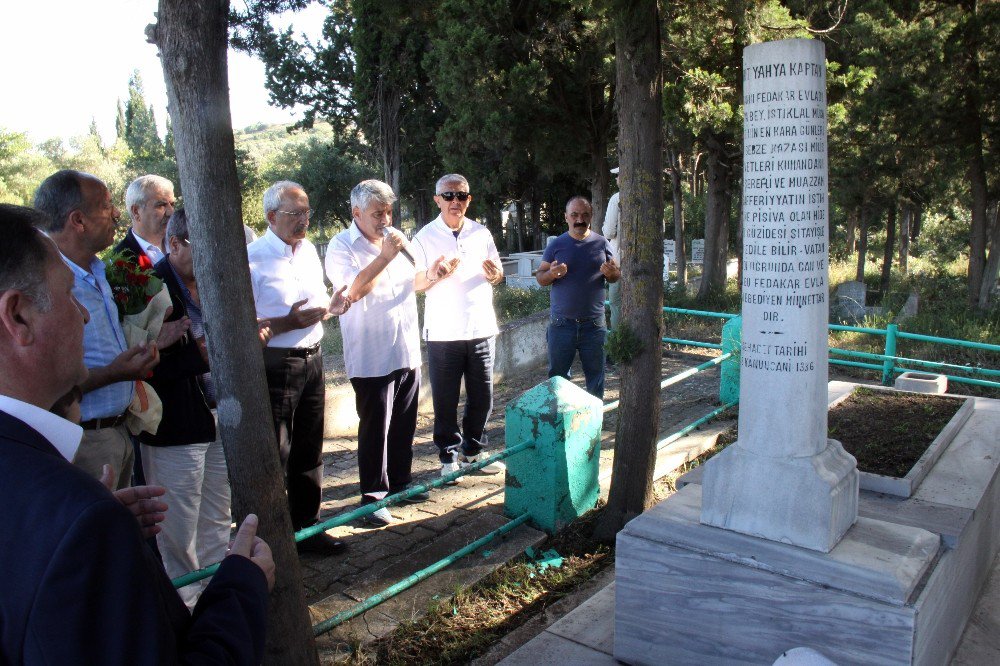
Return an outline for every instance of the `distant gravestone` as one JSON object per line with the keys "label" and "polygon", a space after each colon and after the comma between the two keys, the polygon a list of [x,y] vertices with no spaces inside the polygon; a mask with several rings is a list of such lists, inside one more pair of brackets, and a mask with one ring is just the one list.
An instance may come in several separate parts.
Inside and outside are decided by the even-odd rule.
{"label": "distant gravestone", "polygon": [[670,259],[665,253],[664,258],[663,271],[662,276],[663,282],[667,282],[669,279]]}
{"label": "distant gravestone", "polygon": [[663,246],[664,256],[671,262],[676,262],[675,244],[675,240],[663,240]]}
{"label": "distant gravestone", "polygon": [[692,241],[691,263],[700,264],[704,263],[704,239],[696,239]]}
{"label": "distant gravestone", "polygon": [[844,319],[857,322],[865,318],[866,286],[864,282],[854,281],[849,281],[838,286],[835,295],[835,310],[837,315]]}

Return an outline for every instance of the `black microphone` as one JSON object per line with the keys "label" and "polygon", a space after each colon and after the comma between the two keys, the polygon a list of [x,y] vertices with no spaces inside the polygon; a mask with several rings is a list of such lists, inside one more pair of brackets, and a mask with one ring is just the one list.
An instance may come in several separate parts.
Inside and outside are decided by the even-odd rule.
{"label": "black microphone", "polygon": [[[407,241],[404,240],[402,245],[399,250],[399,253],[403,256],[415,267],[415,259],[409,251],[407,245]],[[384,237],[388,237],[391,233],[391,227],[383,227],[383,233]]]}

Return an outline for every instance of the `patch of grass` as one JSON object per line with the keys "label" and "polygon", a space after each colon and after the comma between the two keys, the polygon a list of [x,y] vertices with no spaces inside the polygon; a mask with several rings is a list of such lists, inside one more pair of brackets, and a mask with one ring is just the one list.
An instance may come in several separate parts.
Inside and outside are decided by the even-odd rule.
{"label": "patch of grass", "polygon": [[510,287],[505,284],[501,284],[494,289],[494,304],[500,324],[520,319],[540,311],[550,309],[550,290],[546,288],[542,289],[525,289]]}
{"label": "patch of grass", "polygon": [[562,565],[541,570],[524,554],[505,564],[471,588],[459,590],[453,598],[435,603],[424,617],[414,622],[401,624],[391,635],[360,648],[353,654],[350,664],[443,664],[464,663],[485,652],[491,645],[600,572],[614,564],[614,549],[594,541],[590,536],[599,514],[598,507],[545,541],[537,551],[556,550],[563,559]]}

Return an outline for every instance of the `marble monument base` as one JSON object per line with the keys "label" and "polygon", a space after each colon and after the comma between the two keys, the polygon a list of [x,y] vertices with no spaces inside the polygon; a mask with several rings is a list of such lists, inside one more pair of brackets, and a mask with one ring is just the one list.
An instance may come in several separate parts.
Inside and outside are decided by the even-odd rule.
{"label": "marble monument base", "polygon": [[837,663],[911,664],[917,642],[918,610],[915,602],[942,548],[940,537],[924,529],[861,517],[828,554],[701,524],[701,486],[691,484],[629,523],[617,537],[616,570],[615,659],[632,664],[772,663],[783,651],[802,646],[812,648]]}
{"label": "marble monument base", "polygon": [[845,452],[841,444],[834,440],[827,440],[827,446],[815,455],[803,457],[772,457],[759,455],[740,446],[738,442],[717,456],[705,469],[704,482],[706,500],[701,509],[701,521],[705,524],[823,552],[829,552],[856,520],[859,480],[855,459]]}

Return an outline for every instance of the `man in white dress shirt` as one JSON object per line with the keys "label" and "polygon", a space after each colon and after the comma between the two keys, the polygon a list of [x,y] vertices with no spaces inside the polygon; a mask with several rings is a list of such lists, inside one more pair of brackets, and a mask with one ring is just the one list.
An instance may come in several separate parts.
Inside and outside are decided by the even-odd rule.
{"label": "man in white dress shirt", "polygon": [[[323,336],[322,320],[344,313],[350,305],[341,286],[331,298],[323,281],[323,270],[316,249],[305,237],[312,212],[307,195],[301,185],[290,181],[280,181],[271,186],[263,196],[264,212],[270,228],[247,248],[257,320],[268,320],[273,335],[264,351],[265,368],[281,461],[285,469],[290,513],[293,529],[298,530],[318,522],[322,487],[322,448],[324,424],[325,386],[320,342]],[[324,532],[299,543],[299,549],[328,555],[340,553],[345,546]]]}
{"label": "man in white dress shirt", "polygon": [[[415,257],[425,265],[432,257],[443,256],[459,260],[455,271],[448,279],[437,281],[430,286],[426,295],[423,337],[426,341],[434,411],[433,439],[439,450],[443,476],[458,471],[461,463],[475,462],[486,455],[482,451],[487,442],[484,430],[492,409],[492,385],[496,335],[499,331],[493,304],[493,286],[505,279],[499,257],[491,232],[487,228],[465,216],[472,199],[467,179],[459,174],[447,174],[436,183],[434,200],[441,212],[439,216],[420,230],[414,238]],[[457,415],[460,390],[464,379],[466,395],[465,411],[460,428]],[[505,471],[502,463],[494,462],[480,470],[489,475]]]}
{"label": "man in white dress shirt", "polygon": [[[356,394],[356,406],[360,421],[358,435],[358,461],[362,504],[372,503],[405,489],[411,480],[412,445],[416,424],[421,362],[415,292],[451,274],[456,264],[438,256],[427,269],[406,257],[405,237],[392,227],[392,208],[396,198],[390,186],[378,180],[365,180],[351,191],[352,225],[330,241],[325,260],[327,276],[334,285],[349,285],[348,298],[355,305],[340,319],[346,371]],[[366,518],[369,523],[381,526],[390,524],[395,518],[383,507]],[[409,501],[425,501],[429,496],[423,492]]]}

